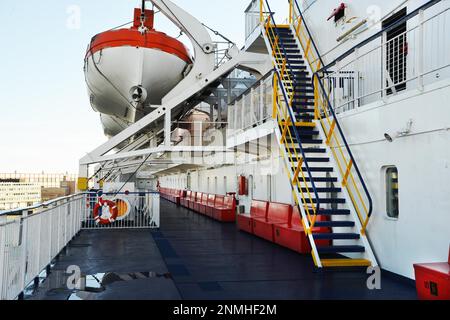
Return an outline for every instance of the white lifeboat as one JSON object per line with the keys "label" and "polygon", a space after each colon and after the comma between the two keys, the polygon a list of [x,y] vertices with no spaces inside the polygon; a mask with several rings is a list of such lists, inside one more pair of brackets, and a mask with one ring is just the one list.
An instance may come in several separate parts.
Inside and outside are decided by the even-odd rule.
{"label": "white lifeboat", "polygon": [[150,10],[144,10],[145,14],[141,14],[143,10],[136,8],[134,15],[134,22],[132,28],[106,31],[93,37],[86,53],[84,71],[91,105],[94,109],[102,114],[101,119],[106,135],[112,136],[120,132],[124,127],[138,120],[152,110],[151,105],[161,105],[161,99],[181,81],[187,68],[192,62],[187,48],[180,41],[153,29],[154,11]]}

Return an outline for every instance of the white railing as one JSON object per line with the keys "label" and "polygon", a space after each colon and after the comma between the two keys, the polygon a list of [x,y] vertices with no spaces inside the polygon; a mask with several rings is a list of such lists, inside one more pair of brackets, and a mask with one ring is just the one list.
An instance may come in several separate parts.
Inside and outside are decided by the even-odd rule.
{"label": "white railing", "polygon": [[243,95],[233,102],[228,107],[228,120],[229,126],[228,135],[234,135],[252,128],[263,123],[272,117],[273,99],[273,75],[272,72],[265,76],[252,87],[246,91]]}
{"label": "white railing", "polygon": [[247,9],[245,12],[245,39],[247,40],[253,33],[261,24],[260,19],[260,1],[258,0],[252,0]]}
{"label": "white railing", "polygon": [[426,10],[407,22],[407,31],[388,39],[387,33],[357,49],[355,52],[338,62],[324,73],[324,83],[330,95],[330,101],[338,114],[370,103],[386,99],[391,96],[414,89],[422,90],[426,86],[450,77],[450,8],[445,8],[436,13],[436,8]]}
{"label": "white railing", "polygon": [[33,207],[9,212],[0,216],[0,300],[6,300],[16,299],[25,289],[51,262],[80,230],[82,214],[85,203],[85,196],[83,194],[62,198],[48,203]]}
{"label": "white railing", "polygon": [[[0,214],[0,300],[10,300],[20,298],[27,287],[38,278],[42,271],[49,267],[51,263],[81,229],[119,229],[142,228],[158,228],[160,223],[159,198],[159,193],[153,192],[106,194],[102,196],[105,200],[115,200],[118,211],[118,216],[113,223],[103,225],[95,220],[94,210],[99,214],[99,208],[94,209],[99,201],[97,193],[85,193],[58,199],[32,207],[5,212]],[[107,218],[107,209],[103,208],[103,219]]]}

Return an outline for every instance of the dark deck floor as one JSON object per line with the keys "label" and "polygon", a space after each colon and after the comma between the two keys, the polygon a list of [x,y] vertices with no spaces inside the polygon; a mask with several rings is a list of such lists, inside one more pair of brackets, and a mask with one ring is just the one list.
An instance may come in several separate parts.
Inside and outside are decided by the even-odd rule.
{"label": "dark deck floor", "polygon": [[[109,283],[101,293],[82,293],[78,295],[85,299],[267,299],[416,299],[415,288],[409,284],[387,275],[382,275],[381,290],[368,290],[366,284],[368,275],[363,271],[334,271],[315,272],[311,257],[301,255],[252,236],[238,231],[234,224],[221,224],[161,199],[161,227],[160,231],[140,230],[115,230],[83,231],[70,245],[66,253],[61,255],[56,262],[51,276],[42,283],[40,289],[29,299],[66,299],[75,297],[65,285],[67,278],[64,272],[69,265],[78,265],[83,274],[90,275],[112,273],[108,275]],[[116,281],[119,277],[129,281]]]}

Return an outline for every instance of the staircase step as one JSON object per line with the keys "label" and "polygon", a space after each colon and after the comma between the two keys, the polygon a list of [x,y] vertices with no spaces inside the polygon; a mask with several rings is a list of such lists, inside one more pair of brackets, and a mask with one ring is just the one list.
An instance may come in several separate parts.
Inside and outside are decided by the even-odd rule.
{"label": "staircase step", "polygon": [[326,152],[326,149],[318,148],[303,148],[303,151],[306,153],[323,154],[327,153]]}
{"label": "staircase step", "polygon": [[[311,173],[312,172],[332,172],[335,170],[331,167],[309,167]],[[302,170],[305,172],[308,170],[304,167],[302,167]]]}
{"label": "staircase step", "polygon": [[297,46],[297,43],[294,37],[284,37],[280,39],[280,43],[284,45],[287,44],[293,44]]}
{"label": "staircase step", "polygon": [[281,49],[281,52],[278,52],[275,56],[276,59],[282,61],[279,63],[283,63],[283,60],[287,60],[289,66],[289,63],[299,63],[304,64],[304,60],[302,55],[299,53],[294,52],[290,50],[285,50]]}
{"label": "staircase step", "polygon": [[[300,155],[300,147],[298,146],[295,147],[289,146],[285,149],[289,149],[292,152],[294,152],[294,148],[296,153]],[[310,148],[303,148],[304,153],[307,154],[311,154],[315,152],[310,152],[308,149]],[[316,154],[318,154],[321,152],[316,152]]]}
{"label": "staircase step", "polygon": [[291,65],[290,68],[292,70],[305,70],[308,68],[304,65]]}
{"label": "staircase step", "polygon": [[344,253],[361,252],[365,252],[365,248],[363,246],[353,245],[344,246],[338,245],[340,246],[318,246],[317,249],[319,253]]}
{"label": "staircase step", "polygon": [[314,163],[327,163],[331,160],[329,158],[323,157],[306,157],[306,160],[309,164],[309,162]]}
{"label": "staircase step", "polygon": [[[317,192],[320,193],[338,193],[342,191],[342,189],[340,188],[316,188]],[[310,188],[301,188],[301,191],[304,192],[312,191],[314,189]]]}
{"label": "staircase step", "polygon": [[306,84],[310,86],[313,86],[313,82],[310,76],[303,77],[303,76],[301,77],[294,77],[294,86],[304,86]]}
{"label": "staircase step", "polygon": [[335,215],[350,215],[350,210],[346,209],[320,209],[318,213],[318,215],[330,216]]}
{"label": "staircase step", "polygon": [[[296,122],[295,125],[299,131],[302,130],[311,130],[311,129],[316,127],[315,123],[311,122]],[[286,121],[281,121],[281,126],[284,126],[286,123]],[[288,122],[290,125],[291,128],[292,126],[292,121],[288,121]]]}
{"label": "staircase step", "polygon": [[323,142],[323,140],[319,139],[302,139],[302,144],[322,144]]}
{"label": "staircase step", "polygon": [[281,49],[283,53],[287,53],[288,55],[290,54],[294,54],[298,55],[303,58],[302,54],[301,56],[301,51],[297,48],[290,47],[292,48],[286,48],[284,44],[282,44],[281,47]]}
{"label": "staircase step", "polygon": [[[293,101],[293,105],[294,109],[297,107],[304,107],[306,103],[308,106],[313,107],[314,105],[314,97],[306,97],[301,99],[296,99]],[[310,108],[307,112],[315,112],[314,108]],[[309,103],[312,103],[312,105],[309,105]]]}
{"label": "staircase step", "polygon": [[294,112],[297,119],[304,119],[302,120],[306,119],[311,120],[315,119],[315,115],[314,114],[302,113]]}
{"label": "staircase step", "polygon": [[[307,112],[315,112],[315,110],[314,99],[305,98],[297,99],[299,98],[295,99],[294,99],[292,103],[292,108],[293,106],[294,110],[297,108],[304,109],[308,109],[311,110]],[[313,105],[309,105],[310,102],[314,104]],[[308,105],[306,106],[303,104],[307,103]]]}
{"label": "staircase step", "polygon": [[292,32],[290,28],[286,27],[278,27],[274,28],[274,29],[279,32],[284,33]]}
{"label": "staircase step", "polygon": [[283,33],[279,35],[280,42],[282,42],[288,40],[295,40],[295,39],[294,35],[290,32],[285,32],[287,33]]}
{"label": "staircase step", "polygon": [[292,80],[295,82],[299,81],[302,82],[306,82],[306,81],[310,82],[312,81],[311,77],[307,74],[302,75],[298,75],[286,74],[288,75],[284,75],[283,78],[284,79],[287,81]]}
{"label": "staircase step", "polygon": [[[345,199],[336,198],[336,199],[331,198],[328,198],[324,199],[320,199],[320,203],[323,204],[343,204],[346,202]],[[302,199],[302,202],[305,203],[318,203],[318,200],[316,199],[311,199],[307,198],[309,199]]]}
{"label": "staircase step", "polygon": [[293,103],[293,108],[295,112],[306,112],[313,113],[315,112],[314,108],[303,108],[306,107],[313,107],[314,105],[314,101],[309,101],[303,100],[305,101],[297,101]]}
{"label": "staircase step", "polygon": [[315,136],[319,134],[319,131],[315,130],[297,130],[298,133],[300,137],[310,137]]}
{"label": "staircase step", "polygon": [[300,78],[307,77],[311,77],[311,76],[308,71],[294,71],[294,72],[289,70],[288,72],[289,76],[293,77],[294,78]]}
{"label": "staircase step", "polygon": [[297,49],[298,51],[298,45],[295,43],[281,43],[281,46],[287,49]]}
{"label": "staircase step", "polygon": [[[307,85],[307,86],[296,87],[295,93],[294,96],[294,101],[302,99],[302,97],[306,94],[312,94],[314,93],[314,89],[311,85]],[[292,90],[288,90],[291,92],[292,92]]]}
{"label": "staircase step", "polygon": [[315,240],[356,240],[360,239],[360,235],[356,233],[313,233],[313,236]]}
{"label": "staircase step", "polygon": [[354,227],[355,225],[356,224],[352,221],[319,221],[314,224],[318,227]]}
{"label": "staircase step", "polygon": [[363,259],[321,259],[321,263],[323,267],[368,267],[372,265],[372,264],[369,260]]}
{"label": "staircase step", "polygon": [[[338,178],[332,177],[314,177],[313,179],[315,183],[322,182],[338,182]],[[306,177],[306,181],[309,182],[311,181],[309,177]]]}

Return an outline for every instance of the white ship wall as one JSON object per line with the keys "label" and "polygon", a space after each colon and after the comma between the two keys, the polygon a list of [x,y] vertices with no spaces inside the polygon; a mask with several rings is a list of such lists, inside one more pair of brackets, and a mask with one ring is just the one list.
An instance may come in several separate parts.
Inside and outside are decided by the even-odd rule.
{"label": "white ship wall", "polygon": [[[368,0],[346,1],[345,3],[348,7],[346,10],[346,19],[355,18],[349,23],[341,23],[335,24],[334,19],[327,21],[332,12],[340,3],[333,0],[307,0],[303,2],[304,14],[307,23],[325,63],[329,63],[337,57],[377,32],[381,31],[381,25],[380,21],[387,19],[393,12],[407,5],[407,13],[411,12],[430,0],[396,0],[392,1],[380,0]],[[358,35],[339,42],[336,40],[364,19],[369,19],[368,27],[361,28],[354,33]],[[425,19],[450,6],[450,2],[445,0],[426,10],[424,17]],[[417,17],[409,21],[409,25],[417,25]],[[429,36],[432,36],[434,30],[430,30]],[[298,0],[299,5],[302,1]]]}
{"label": "white ship wall", "polygon": [[[450,80],[446,84],[440,83],[428,88],[428,92],[421,94],[416,90],[393,98],[388,104],[379,103],[367,106],[355,112],[351,111],[341,116],[341,123],[349,143],[373,197],[374,211],[368,230],[375,252],[383,268],[393,272],[413,278],[413,263],[446,261],[450,242],[450,200],[449,196],[450,168],[450,116],[448,101],[450,101]],[[386,205],[385,166],[394,166],[398,167],[399,191],[399,219],[392,219],[387,216]],[[411,131],[407,136],[395,138],[398,132],[405,130],[412,119]],[[384,137],[385,132],[395,139],[391,144]]]}

